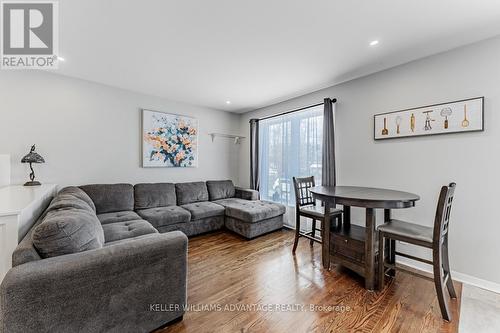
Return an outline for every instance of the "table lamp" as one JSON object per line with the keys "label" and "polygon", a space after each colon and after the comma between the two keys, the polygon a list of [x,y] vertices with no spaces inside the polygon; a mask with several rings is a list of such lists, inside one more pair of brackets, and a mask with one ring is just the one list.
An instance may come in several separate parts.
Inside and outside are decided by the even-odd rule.
{"label": "table lamp", "polygon": [[35,179],[35,174],[32,165],[32,163],[45,163],[45,161],[43,157],[37,153],[35,151],[35,145],[32,145],[32,146],[29,153],[22,158],[21,163],[29,163],[30,169],[31,170],[30,177],[30,181],[26,182],[23,186],[34,186],[41,185],[41,183],[37,181],[33,180]]}

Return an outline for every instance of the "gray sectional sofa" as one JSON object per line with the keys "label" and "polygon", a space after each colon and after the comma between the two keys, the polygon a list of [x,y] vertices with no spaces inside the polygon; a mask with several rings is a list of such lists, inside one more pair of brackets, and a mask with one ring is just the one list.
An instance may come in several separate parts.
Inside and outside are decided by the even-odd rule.
{"label": "gray sectional sofa", "polygon": [[178,230],[189,236],[192,236],[221,229],[224,227],[248,239],[282,228],[285,210],[285,206],[276,203],[258,200],[259,196],[257,191],[235,187],[231,180],[179,183],[146,183],[133,185],[127,184],[107,184],[85,185],[80,187],[92,200],[95,204],[97,217],[105,229],[108,224],[123,223],[141,220],[146,221],[161,233]]}
{"label": "gray sectional sofa", "polygon": [[209,181],[174,184],[165,183],[147,184],[107,184],[67,187],[61,190],[13,253],[13,266],[0,285],[0,332],[149,332],[183,316],[186,303],[187,257],[187,237],[219,229],[225,227],[247,238],[252,238],[283,227],[285,206],[259,200],[257,191],[235,188],[231,181]]}

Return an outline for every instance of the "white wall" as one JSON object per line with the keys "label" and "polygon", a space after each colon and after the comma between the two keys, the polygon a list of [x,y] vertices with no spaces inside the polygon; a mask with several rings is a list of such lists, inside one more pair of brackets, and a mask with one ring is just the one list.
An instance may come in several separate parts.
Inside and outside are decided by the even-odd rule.
{"label": "white wall", "polygon": [[[498,215],[500,176],[500,120],[498,113],[500,102],[500,38],[495,38],[417,61],[342,84],[243,115],[241,122],[241,134],[248,136],[248,119],[254,118],[320,102],[326,97],[336,97],[338,183],[342,185],[359,185],[399,189],[419,194],[421,198],[415,208],[395,211],[395,217],[417,222],[428,226],[432,226],[439,187],[452,181],[458,182],[452,215],[450,237],[451,265],[453,270],[473,277],[490,281],[500,287],[500,268],[498,264],[500,226]],[[478,96],[485,96],[485,131],[481,132],[380,141],[373,141],[373,114]],[[247,140],[241,150],[240,182],[246,186],[249,181],[249,149]],[[353,218],[358,220],[364,218],[359,210],[353,213]],[[402,244],[401,249],[416,251]]]}
{"label": "white wall", "polygon": [[[70,184],[128,182],[175,182],[195,180],[238,178],[239,145],[234,145],[232,140],[222,139],[211,142],[208,132],[232,133],[239,128],[239,116],[225,112],[173,102],[159,98],[134,93],[98,84],[39,71],[0,71],[0,154],[11,154],[12,184],[20,184],[27,180],[29,172],[28,166],[20,164],[20,159],[28,152],[31,145],[36,143],[38,151],[45,159],[47,163],[34,166],[38,180],[47,183]],[[192,116],[199,119],[199,168],[141,168],[141,108],[163,111]]]}
{"label": "white wall", "polygon": [[11,170],[10,161],[10,155],[6,154],[0,154],[0,188],[4,186],[6,186],[10,184],[10,168]]}

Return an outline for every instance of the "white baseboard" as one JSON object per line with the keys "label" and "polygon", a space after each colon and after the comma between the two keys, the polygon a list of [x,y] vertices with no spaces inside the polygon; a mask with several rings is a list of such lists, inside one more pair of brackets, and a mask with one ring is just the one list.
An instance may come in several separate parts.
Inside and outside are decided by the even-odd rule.
{"label": "white baseboard", "polygon": [[453,279],[464,283],[484,289],[500,294],[500,284],[482,279],[462,273],[453,271],[452,274]]}
{"label": "white baseboard", "polygon": [[[482,279],[466,274],[455,271],[452,271],[452,278],[457,281],[474,286],[500,294],[500,284]],[[406,258],[397,256],[397,262],[418,270],[433,274],[432,273],[432,269],[430,265],[428,265],[410,260]]]}

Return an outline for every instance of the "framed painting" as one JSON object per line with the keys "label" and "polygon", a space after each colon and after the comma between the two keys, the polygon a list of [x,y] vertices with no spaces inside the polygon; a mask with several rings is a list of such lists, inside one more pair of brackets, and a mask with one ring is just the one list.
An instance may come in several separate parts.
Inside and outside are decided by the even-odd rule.
{"label": "framed painting", "polygon": [[198,123],[197,119],[186,116],[144,109],[142,111],[142,167],[197,167],[198,161]]}
{"label": "framed painting", "polygon": [[407,137],[432,135],[465,132],[484,131],[484,97],[475,98],[408,109],[374,115],[374,139],[377,140]]}

